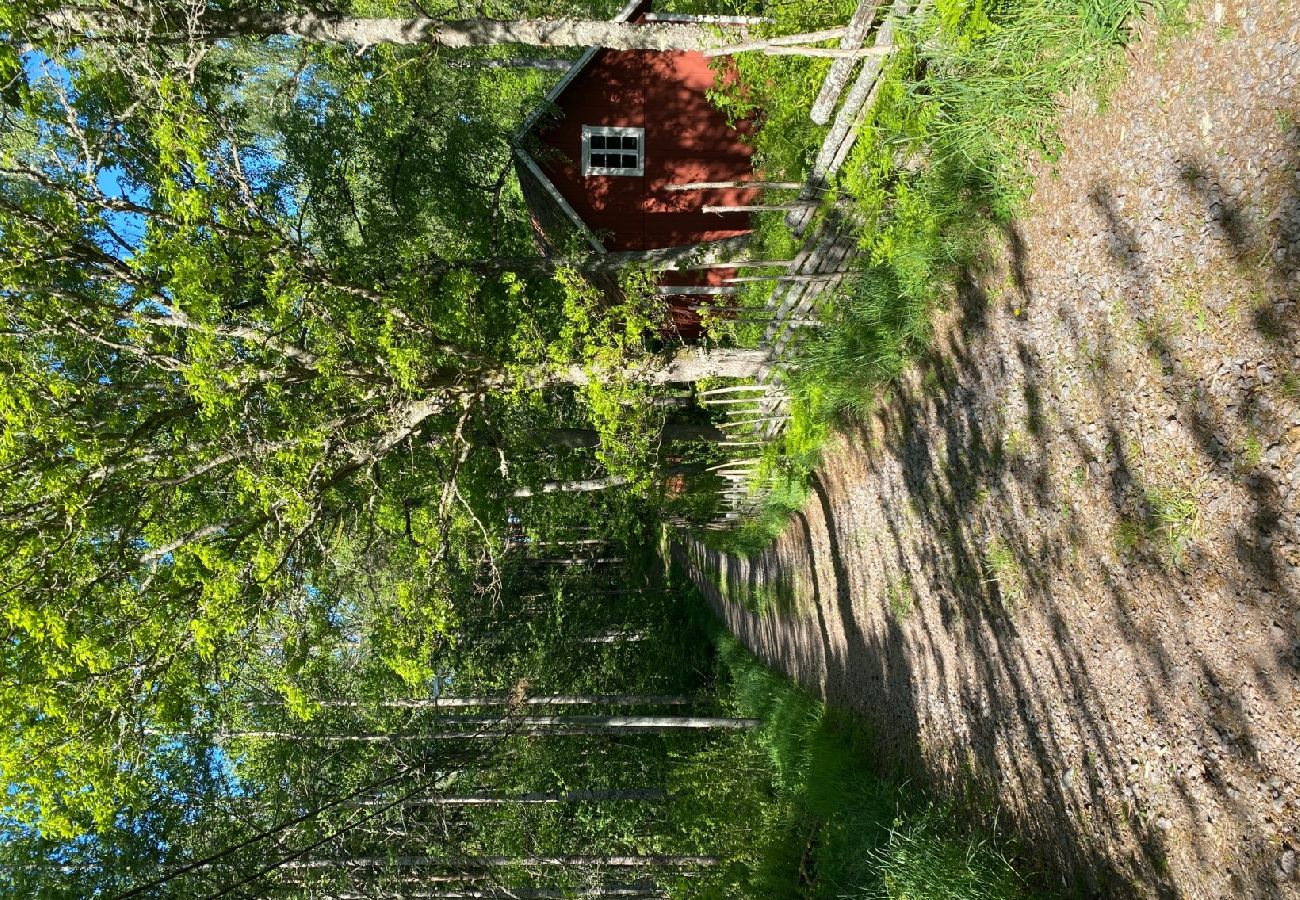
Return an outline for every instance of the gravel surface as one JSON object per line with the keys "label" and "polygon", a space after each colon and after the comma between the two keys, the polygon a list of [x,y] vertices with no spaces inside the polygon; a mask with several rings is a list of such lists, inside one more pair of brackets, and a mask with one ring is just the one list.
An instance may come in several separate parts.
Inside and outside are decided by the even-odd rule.
{"label": "gravel surface", "polygon": [[[1041,175],[1031,208],[985,271],[970,274],[940,326],[932,360],[907,377],[870,423],[835,439],[815,480],[813,500],[772,549],[752,560],[724,559],[696,544],[681,550],[711,593],[732,629],[758,654],[832,702],[858,709],[879,735],[882,765],[914,772],[1019,840],[1036,887],[1093,896],[1244,897],[1300,896],[1300,184],[1300,4],[1224,2],[1197,6],[1200,25],[1185,35],[1147,35],[1131,49],[1128,74],[1102,111],[1084,97],[1068,102],[1062,118],[1067,151]],[[776,607],[758,616],[745,609],[761,596]]]}

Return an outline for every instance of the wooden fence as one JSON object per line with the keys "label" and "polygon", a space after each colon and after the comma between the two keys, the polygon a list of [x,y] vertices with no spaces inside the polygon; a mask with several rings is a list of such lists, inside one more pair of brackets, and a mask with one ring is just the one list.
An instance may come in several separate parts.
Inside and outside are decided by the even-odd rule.
{"label": "wooden fence", "polygon": [[[824,302],[849,275],[861,222],[847,206],[835,200],[825,202],[833,178],[842,167],[857,140],[865,116],[874,105],[881,87],[881,76],[900,28],[908,18],[920,15],[929,0],[861,0],[840,38],[840,49],[855,52],[871,41],[872,53],[835,58],[810,112],[814,123],[831,126],[802,184],[780,183],[780,188],[799,189],[798,200],[782,204],[790,230],[804,241],[795,259],[770,264],[786,266],[783,275],[732,278],[729,286],[769,279],[774,285],[763,309],[737,312],[744,319],[768,323],[760,346],[767,348],[772,362],[763,378],[753,383],[704,392],[699,396],[704,405],[720,408],[734,458],[713,468],[723,479],[723,510],[709,528],[728,528],[757,511],[769,486],[757,477],[763,447],[781,437],[790,417],[789,398],[784,386],[784,364],[808,328],[817,327]],[[700,310],[722,311],[719,304],[701,303]]]}

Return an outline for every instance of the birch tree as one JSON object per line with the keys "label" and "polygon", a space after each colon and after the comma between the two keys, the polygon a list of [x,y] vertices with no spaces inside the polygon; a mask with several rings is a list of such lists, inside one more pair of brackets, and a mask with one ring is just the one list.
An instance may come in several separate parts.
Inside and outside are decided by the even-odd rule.
{"label": "birch tree", "polygon": [[[0,766],[19,777],[14,806],[67,834],[112,821],[115,798],[150,791],[147,758],[162,740],[143,740],[143,727],[183,729],[212,699],[207,684],[233,679],[252,648],[278,663],[278,690],[301,705],[296,673],[341,639],[333,611],[358,597],[342,595],[342,560],[391,574],[373,617],[392,670],[419,681],[432,647],[449,636],[456,595],[493,587],[500,473],[493,453],[475,453],[465,434],[531,396],[619,379],[651,386],[761,368],[761,354],[677,350],[659,356],[627,353],[629,344],[598,356],[554,358],[545,350],[557,337],[552,309],[510,302],[512,285],[449,274],[422,274],[427,261],[358,239],[337,240],[325,206],[307,223],[293,202],[295,169],[265,155],[241,97],[195,52],[168,62],[81,54],[27,63],[6,92],[0,166],[0,297],[0,590],[13,634],[0,705],[12,728],[0,749]],[[519,351],[516,333],[526,323],[540,350]]]}
{"label": "birch tree", "polygon": [[680,22],[637,23],[565,18],[504,20],[488,18],[440,19],[425,16],[405,18],[367,18],[323,14],[312,11],[269,11],[208,5],[199,10],[154,5],[146,8],[150,16],[126,15],[116,10],[66,7],[43,10],[34,19],[35,29],[62,32],[73,41],[215,41],[223,39],[285,37],[365,48],[378,45],[415,45],[457,49],[504,45],[568,49],[595,47],[613,50],[698,51],[714,54],[747,52],[852,58],[861,51],[815,48],[809,45],[843,36],[844,28],[751,41],[736,27]]}

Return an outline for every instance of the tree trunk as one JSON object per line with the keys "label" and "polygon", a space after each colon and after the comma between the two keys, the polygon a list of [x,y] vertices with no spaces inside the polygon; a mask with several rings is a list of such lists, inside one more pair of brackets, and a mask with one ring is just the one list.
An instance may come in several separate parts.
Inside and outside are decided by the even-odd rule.
{"label": "tree trunk", "polygon": [[717,857],[705,856],[643,855],[639,856],[578,856],[518,857],[501,856],[459,857],[407,856],[379,857],[351,857],[323,860],[294,860],[285,863],[278,868],[286,870],[350,868],[355,869],[395,867],[414,868],[437,868],[454,866],[465,869],[490,868],[512,866],[535,867],[568,867],[587,866],[591,867],[632,868],[711,866],[719,862]]}
{"label": "tree trunk", "polygon": [[[399,808],[430,806],[437,807],[446,806],[481,805],[540,804],[544,805],[590,802],[636,801],[657,801],[667,799],[667,792],[659,788],[634,789],[578,790],[555,793],[538,792],[510,795],[481,792],[468,795],[431,797],[406,800],[395,805]],[[388,806],[392,800],[371,799],[346,803],[350,807]]]}
{"label": "tree trunk", "polygon": [[[715,443],[724,441],[728,438],[722,430],[713,425],[667,424],[662,429],[660,433],[664,443],[708,442]],[[549,430],[542,438],[543,442],[556,446],[572,449],[593,448],[599,446],[599,434],[593,429],[569,428]]]}
{"label": "tree trunk", "polygon": [[[688,347],[658,355],[650,361],[629,367],[626,371],[631,379],[648,385],[661,385],[677,383],[691,383],[710,378],[760,379],[771,365],[767,349],[727,348],[710,350]],[[590,378],[584,366],[574,365],[559,373],[549,376],[551,383],[581,386],[588,384]]]}
{"label": "tree trunk", "polygon": [[93,39],[132,39],[144,31],[151,40],[262,38],[288,36],[316,42],[341,43],[363,48],[378,45],[415,45],[467,48],[508,44],[557,48],[599,47],[612,50],[707,51],[719,56],[734,45],[735,51],[822,56],[854,55],[852,51],[819,49],[802,46],[843,36],[843,28],[740,43],[743,31],[735,26],[712,26],[688,22],[659,22],[637,23],[602,20],[542,19],[508,21],[485,18],[446,20],[423,17],[401,18],[365,18],[318,14],[313,12],[286,13],[254,10],[204,10],[195,21],[152,21],[143,30],[138,21],[119,13],[65,8],[44,13],[43,20],[51,28],[70,29]]}
{"label": "tree trunk", "polygon": [[665,185],[664,190],[673,192],[686,191],[725,189],[760,189],[797,190],[803,187],[803,182],[773,182],[751,181],[727,181],[725,182],[693,182]]}
{"label": "tree trunk", "polygon": [[545,482],[537,490],[527,487],[521,487],[512,492],[511,496],[517,498],[527,498],[541,494],[589,492],[602,490],[625,484],[627,479],[621,476],[608,476],[603,478],[589,479],[559,482]]}
{"label": "tree trunk", "polygon": [[[452,730],[415,733],[381,733],[313,735],[271,730],[217,732],[214,736],[223,739],[261,739],[333,744],[360,743],[384,743],[428,740],[491,739],[512,735],[535,737],[651,733],[699,730],[745,730],[757,727],[759,720],[743,718],[673,716],[608,716],[586,715],[554,716],[494,716],[459,715],[443,718],[440,723],[446,726],[472,726],[473,730]],[[150,734],[178,737],[188,733],[148,730]]]}
{"label": "tree trunk", "polygon": [[[563,695],[516,698],[502,696],[418,698],[375,701],[332,699],[316,701],[318,705],[328,708],[365,709],[376,708],[423,709],[456,709],[481,707],[538,706],[622,705],[633,706],[685,706],[697,702],[694,697],[682,695],[648,695],[592,694],[588,695]],[[268,702],[253,702],[252,706],[281,706],[280,701]]]}
{"label": "tree trunk", "polygon": [[208,37],[252,37],[295,36],[306,40],[364,46],[384,44],[427,45],[460,48],[514,44],[538,47],[574,48],[599,47],[617,50],[705,50],[724,46],[729,42],[710,28],[691,23],[639,24],[594,20],[551,19],[508,21],[489,19],[442,20],[430,18],[362,18],[250,11],[240,12],[204,13],[198,28]]}
{"label": "tree trunk", "polygon": [[571,268],[587,274],[618,275],[631,266],[662,270],[681,270],[704,266],[720,265],[726,260],[737,257],[736,262],[746,262],[744,250],[748,241],[748,234],[737,237],[680,246],[633,251],[621,251],[599,254],[593,253],[579,256],[509,257],[481,260],[449,261],[429,270],[433,275],[459,268],[487,274],[510,271],[518,273],[549,274],[560,268]]}
{"label": "tree trunk", "polygon": [[610,885],[576,889],[572,888],[511,887],[488,891],[471,890],[433,891],[416,891],[402,890],[400,894],[382,895],[349,891],[341,891],[324,895],[321,900],[373,900],[378,896],[388,896],[421,900],[517,900],[545,900],[569,898],[619,898],[623,900],[659,900],[668,896],[652,885]]}
{"label": "tree trunk", "polygon": [[574,65],[575,60],[548,58],[484,58],[480,59],[459,59],[451,61],[441,61],[442,65],[455,69],[469,69],[473,68],[490,69],[517,69],[521,68],[545,71],[565,72]]}
{"label": "tree trunk", "polygon": [[[849,79],[856,64],[853,58],[836,59],[823,81],[822,86],[811,110],[810,117],[815,124],[822,125],[827,124],[838,100]],[[847,49],[861,47],[874,20],[880,0],[859,0],[858,6],[849,22],[847,32],[841,40],[841,47]]]}
{"label": "tree trunk", "polygon": [[[150,21],[149,38],[156,40],[198,37],[208,39],[261,38],[287,36],[315,42],[340,43],[360,47],[379,45],[419,45],[461,48],[516,44],[536,47],[585,48],[594,46],[622,50],[704,50],[727,45],[727,37],[740,32],[728,28],[729,35],[720,37],[714,30],[696,23],[663,23],[637,24],[599,20],[548,19],[507,21],[484,18],[447,20],[424,17],[400,18],[365,18],[302,12],[297,13],[250,10],[215,10],[208,7],[195,22]],[[66,8],[45,13],[44,22],[51,27],[72,30],[96,38],[129,39],[140,32],[139,23],[120,13]]]}

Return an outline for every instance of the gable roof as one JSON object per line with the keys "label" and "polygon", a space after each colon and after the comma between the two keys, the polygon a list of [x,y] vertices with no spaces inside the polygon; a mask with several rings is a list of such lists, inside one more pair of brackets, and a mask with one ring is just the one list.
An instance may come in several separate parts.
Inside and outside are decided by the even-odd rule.
{"label": "gable roof", "polygon": [[[556,187],[525,146],[526,137],[544,114],[555,105],[558,99],[586,68],[601,50],[597,46],[586,49],[565,74],[548,92],[543,100],[525,119],[515,134],[512,142],[517,163],[516,170],[527,202],[539,228],[551,236],[575,229],[598,254],[607,252],[604,246]],[[650,8],[650,0],[629,0],[626,4],[610,21],[624,24],[640,11]]]}

